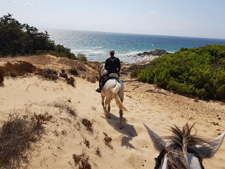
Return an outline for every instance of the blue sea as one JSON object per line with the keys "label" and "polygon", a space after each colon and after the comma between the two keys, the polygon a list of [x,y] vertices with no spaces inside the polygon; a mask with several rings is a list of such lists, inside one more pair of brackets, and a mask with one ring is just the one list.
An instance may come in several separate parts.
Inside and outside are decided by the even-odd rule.
{"label": "blue sea", "polygon": [[109,50],[114,49],[116,53],[115,56],[121,58],[119,59],[125,63],[133,63],[140,62],[145,59],[136,55],[136,54],[146,51],[151,51],[157,49],[162,49],[172,53],[177,51],[181,48],[203,47],[208,44],[221,44],[225,45],[225,39],[215,39],[201,38],[179,37],[172,36],[150,35],[127,34],[121,33],[114,33],[96,32],[84,31],[66,30],[62,30],[50,29],[46,31],[48,32],[52,41],[53,39],[55,43],[63,45],[68,48],[70,48],[72,53],[76,55],[80,53],[85,54],[89,62],[90,61],[105,61],[109,56]]}

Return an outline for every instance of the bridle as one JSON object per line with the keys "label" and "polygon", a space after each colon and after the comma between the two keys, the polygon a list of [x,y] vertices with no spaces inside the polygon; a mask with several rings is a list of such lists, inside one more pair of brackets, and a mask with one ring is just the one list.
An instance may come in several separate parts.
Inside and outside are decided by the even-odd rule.
{"label": "bridle", "polygon": [[[169,151],[164,148],[160,153],[158,156],[158,157],[155,158],[156,163],[154,169],[158,169],[161,165],[161,163],[163,159],[165,156]],[[188,148],[188,153],[193,155],[198,158],[200,164],[202,169],[204,169],[204,167],[202,163],[203,160],[202,159],[197,153],[197,152],[190,148]]]}

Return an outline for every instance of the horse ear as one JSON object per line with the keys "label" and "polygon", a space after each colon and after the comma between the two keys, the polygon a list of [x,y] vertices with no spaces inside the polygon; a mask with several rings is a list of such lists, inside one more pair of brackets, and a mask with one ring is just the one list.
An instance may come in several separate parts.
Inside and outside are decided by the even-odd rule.
{"label": "horse ear", "polygon": [[205,142],[206,147],[201,146],[197,147],[188,147],[194,150],[199,156],[200,154],[200,157],[205,158],[209,158],[213,156],[220,146],[225,135],[225,132],[222,133],[222,134],[215,138],[208,141],[210,142],[206,143]]}
{"label": "horse ear", "polygon": [[105,65],[106,64],[101,64],[100,67],[100,69],[103,69]]}
{"label": "horse ear", "polygon": [[148,132],[148,133],[154,144],[154,147],[161,152],[161,151],[165,149],[166,143],[166,141],[161,137],[155,133],[149,128],[144,124],[143,124]]}
{"label": "horse ear", "polygon": [[99,72],[100,76],[106,75],[107,74],[107,70],[105,68],[105,64],[104,63],[100,65],[100,67]]}

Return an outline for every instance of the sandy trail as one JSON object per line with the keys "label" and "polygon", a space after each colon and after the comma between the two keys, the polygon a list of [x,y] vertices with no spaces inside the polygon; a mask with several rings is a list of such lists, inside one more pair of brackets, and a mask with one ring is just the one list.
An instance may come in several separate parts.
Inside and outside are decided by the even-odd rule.
{"label": "sandy trail", "polygon": [[[94,91],[99,84],[89,82],[81,78],[76,78],[76,88],[66,84],[61,78],[55,82],[43,79],[37,76],[30,75],[25,77],[11,78],[6,78],[4,82],[4,86],[0,88],[0,120],[1,124],[8,118],[8,114],[12,114],[16,113],[20,115],[44,114],[46,113],[53,116],[52,120],[45,124],[46,133],[38,144],[34,145],[36,147],[32,154],[29,167],[34,169],[39,168],[59,169],[64,168],[77,168],[71,155],[84,153],[88,156],[92,168],[106,169],[107,168],[116,169],[121,168],[125,169],[138,168],[148,169],[153,168],[155,163],[154,158],[158,153],[154,148],[143,123],[160,135],[165,136],[171,134],[168,130],[171,125],[175,125],[182,127],[187,121],[190,125],[196,122],[195,128],[198,135],[210,138],[216,137],[221,133],[225,131],[225,107],[224,103],[217,101],[205,101],[189,98],[158,88],[154,85],[147,84],[138,82],[124,75],[120,78],[124,81],[125,89],[125,94],[124,105],[129,111],[124,113],[125,123],[123,129],[119,129],[119,112],[114,100],[111,104],[111,119],[106,119],[102,108],[100,95]],[[216,168],[221,169],[225,169],[225,144],[223,140],[223,144],[212,159],[203,159],[203,163],[206,169]],[[83,118],[89,119],[93,125],[93,132],[88,131],[82,123]],[[105,145],[103,132],[107,133],[112,139],[110,146]],[[84,143],[85,138],[91,143],[88,148]],[[69,109],[74,110],[76,116],[70,113]]]}

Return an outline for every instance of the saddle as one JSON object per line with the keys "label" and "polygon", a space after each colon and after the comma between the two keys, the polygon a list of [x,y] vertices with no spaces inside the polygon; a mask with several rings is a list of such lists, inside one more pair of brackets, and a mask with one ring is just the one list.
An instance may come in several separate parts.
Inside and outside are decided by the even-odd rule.
{"label": "saddle", "polygon": [[118,78],[119,80],[119,75],[116,73],[111,73],[107,76],[108,75],[104,75],[101,79],[100,83],[101,85],[101,89],[109,79],[116,79],[119,83]]}
{"label": "saddle", "polygon": [[111,73],[107,76],[110,78],[114,78],[119,79],[119,75],[116,73]]}

